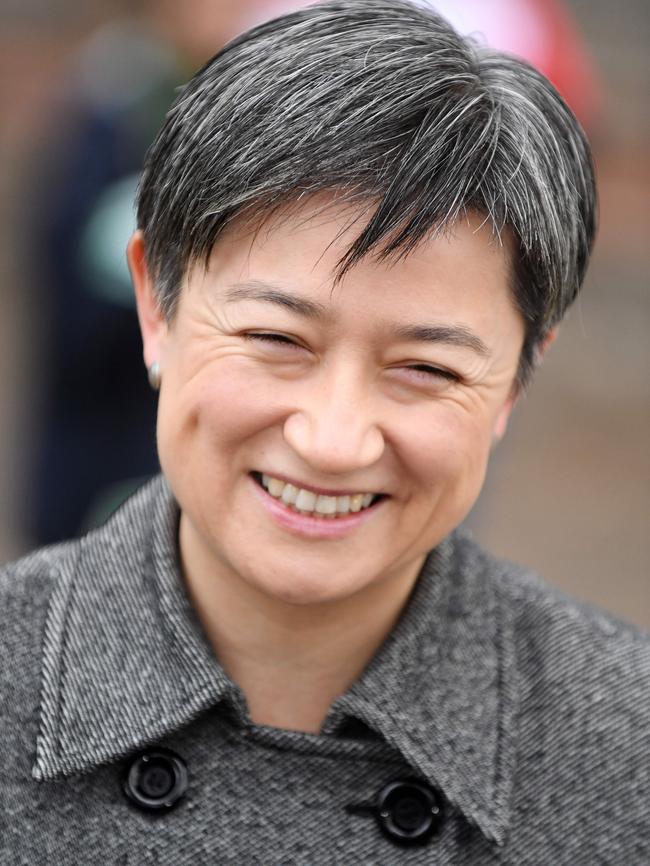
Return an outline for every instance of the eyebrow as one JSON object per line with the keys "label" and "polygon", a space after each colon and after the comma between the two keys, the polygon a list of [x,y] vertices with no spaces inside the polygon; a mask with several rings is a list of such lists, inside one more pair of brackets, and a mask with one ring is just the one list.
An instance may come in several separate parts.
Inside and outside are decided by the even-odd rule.
{"label": "eyebrow", "polygon": [[[305,317],[313,319],[325,319],[330,315],[328,309],[325,305],[305,299],[284,291],[273,285],[260,280],[251,280],[231,285],[226,291],[226,302],[245,300],[254,300],[276,304]],[[394,326],[390,330],[390,335],[409,342],[440,343],[467,348],[484,357],[489,357],[491,353],[482,339],[467,327],[460,325],[415,324]]]}
{"label": "eyebrow", "polygon": [[394,328],[394,334],[400,338],[408,341],[442,343],[470,349],[482,357],[489,357],[491,353],[484,341],[470,329],[460,325],[407,325]]}
{"label": "eyebrow", "polygon": [[322,319],[327,317],[328,311],[324,305],[287,293],[272,285],[259,280],[252,280],[231,285],[226,292],[226,302],[242,300],[254,300],[272,303],[286,308],[307,318]]}

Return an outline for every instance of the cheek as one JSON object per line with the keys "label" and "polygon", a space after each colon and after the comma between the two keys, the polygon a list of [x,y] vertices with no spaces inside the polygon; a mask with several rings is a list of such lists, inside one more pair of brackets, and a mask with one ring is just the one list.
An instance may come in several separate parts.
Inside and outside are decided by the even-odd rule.
{"label": "cheek", "polygon": [[414,425],[412,434],[404,442],[403,454],[408,452],[412,471],[428,491],[444,495],[444,489],[463,498],[478,495],[484,476],[491,443],[490,426],[487,420],[454,407],[440,406],[425,419]]}
{"label": "cheek", "polygon": [[[170,379],[165,381],[160,397],[158,416],[158,437],[160,454],[202,442],[209,446],[217,444],[221,447],[237,444],[274,423],[277,412],[270,398],[268,384],[253,376],[237,358],[210,365],[185,382]],[[184,461],[194,452],[184,450]]]}

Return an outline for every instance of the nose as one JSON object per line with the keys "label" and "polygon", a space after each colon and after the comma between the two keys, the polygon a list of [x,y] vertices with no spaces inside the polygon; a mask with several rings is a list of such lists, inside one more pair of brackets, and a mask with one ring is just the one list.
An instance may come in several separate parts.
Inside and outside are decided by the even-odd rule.
{"label": "nose", "polygon": [[283,430],[285,440],[300,457],[313,468],[324,473],[339,474],[349,472],[372,465],[382,456],[385,446],[384,437],[371,412],[369,399],[362,384],[351,381],[351,377],[340,373],[331,376],[330,383],[311,384],[311,389],[305,400],[286,418]]}

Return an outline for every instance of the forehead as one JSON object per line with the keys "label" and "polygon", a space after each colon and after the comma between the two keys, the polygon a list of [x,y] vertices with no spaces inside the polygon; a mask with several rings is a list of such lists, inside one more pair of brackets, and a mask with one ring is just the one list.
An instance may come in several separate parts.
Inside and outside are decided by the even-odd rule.
{"label": "forehead", "polygon": [[212,288],[218,291],[250,280],[260,280],[334,310],[343,305],[370,306],[376,312],[401,309],[413,316],[420,309],[442,308],[493,305],[516,308],[512,291],[512,266],[514,245],[511,233],[507,229],[497,238],[487,218],[472,212],[453,225],[421,242],[406,255],[386,258],[371,252],[339,278],[341,262],[369,219],[373,209],[338,204],[329,197],[322,196],[279,210],[257,222],[235,219],[213,247],[205,278]]}

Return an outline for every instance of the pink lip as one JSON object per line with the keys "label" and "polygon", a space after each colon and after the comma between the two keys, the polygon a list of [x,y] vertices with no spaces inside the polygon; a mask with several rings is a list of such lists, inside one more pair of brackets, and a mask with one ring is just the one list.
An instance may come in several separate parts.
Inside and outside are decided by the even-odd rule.
{"label": "pink lip", "polygon": [[251,477],[251,483],[256,494],[267,511],[276,523],[283,528],[295,534],[316,539],[335,539],[343,537],[349,534],[372,517],[385,500],[381,499],[376,503],[362,511],[331,519],[314,517],[302,514],[289,508],[280,500],[274,498]]}

